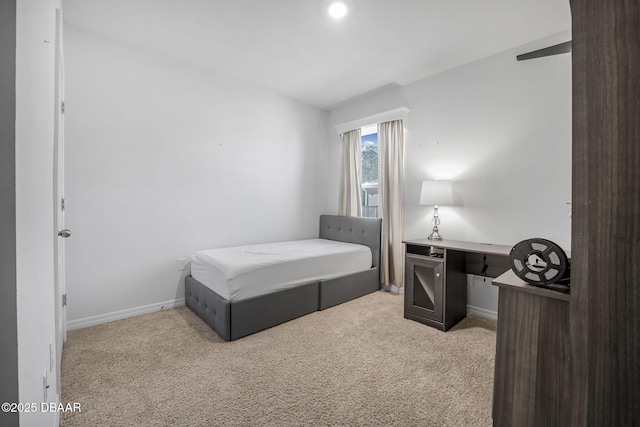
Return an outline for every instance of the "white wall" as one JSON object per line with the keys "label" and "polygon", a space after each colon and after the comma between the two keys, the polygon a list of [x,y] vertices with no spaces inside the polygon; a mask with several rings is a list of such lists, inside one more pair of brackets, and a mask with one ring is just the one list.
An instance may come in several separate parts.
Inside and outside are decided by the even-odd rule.
{"label": "white wall", "polygon": [[571,55],[560,55],[547,58],[519,62],[514,59],[517,54],[565,40],[569,37],[563,35],[506,52],[407,86],[404,91],[412,110],[407,124],[410,134],[407,150],[407,238],[422,237],[430,227],[428,220],[430,208],[418,206],[421,179],[452,178],[462,209],[453,207],[452,219],[443,218],[442,232],[451,238],[510,244],[532,236],[547,237],[568,249],[570,242],[570,207],[565,203],[570,201],[571,151]]}
{"label": "white wall", "polygon": [[[570,207],[566,203],[571,200],[571,55],[562,55],[517,63],[515,55],[571,39],[570,32],[566,32],[455,69],[376,96],[371,100],[358,100],[356,105],[346,105],[330,113],[330,125],[353,120],[364,111],[362,103],[381,107],[402,105],[412,109],[406,124],[406,144],[405,239],[423,238],[430,233],[432,208],[418,205],[421,181],[437,178],[454,180],[456,207],[441,207],[441,233],[448,239],[485,242],[512,245],[526,238],[537,237],[548,238],[568,250],[570,243]],[[469,305],[493,312],[497,311],[497,289],[480,278],[471,278],[469,292]],[[331,155],[335,162],[339,157],[337,144]],[[381,111],[365,111],[369,116]],[[331,197],[337,198],[337,189]]]}
{"label": "white wall", "polygon": [[67,241],[67,272],[68,316],[71,326],[86,325],[87,319],[97,315],[100,322],[109,314],[184,298],[183,274],[176,270],[176,260],[198,250],[224,246],[313,237],[317,235],[319,214],[326,210],[327,195],[323,181],[327,174],[326,112],[266,91],[202,70],[66,25],[65,29],[66,91],[66,166],[67,226],[74,234]]}
{"label": "white wall", "polygon": [[[40,404],[44,400],[43,375],[46,370],[49,378],[48,401],[56,401],[57,378],[55,369],[49,370],[49,344],[55,334],[54,293],[54,263],[53,244],[55,240],[53,217],[53,169],[55,42],[55,9],[61,7],[58,0],[30,0],[17,2],[16,92],[16,244],[19,393],[20,403],[32,402]],[[56,414],[39,411],[35,413],[20,413],[20,426],[39,426],[54,425]]]}

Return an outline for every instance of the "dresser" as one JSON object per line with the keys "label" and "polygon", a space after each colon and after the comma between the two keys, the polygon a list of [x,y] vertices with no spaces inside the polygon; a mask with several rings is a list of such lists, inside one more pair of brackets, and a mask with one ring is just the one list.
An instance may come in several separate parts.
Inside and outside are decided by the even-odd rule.
{"label": "dresser", "polygon": [[494,426],[570,426],[570,385],[569,294],[530,285],[522,280],[510,270],[494,280],[493,284],[499,287],[499,310],[496,345],[493,410]]}

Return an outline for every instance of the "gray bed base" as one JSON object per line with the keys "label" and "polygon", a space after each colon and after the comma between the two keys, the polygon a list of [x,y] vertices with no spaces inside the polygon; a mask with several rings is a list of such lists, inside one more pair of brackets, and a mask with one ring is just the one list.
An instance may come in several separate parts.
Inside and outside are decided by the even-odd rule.
{"label": "gray bed base", "polygon": [[291,288],[236,302],[229,302],[190,276],[185,277],[185,304],[201,318],[226,341],[231,341],[274,326],[316,311],[325,309],[376,291],[380,289],[379,278],[380,246],[381,220],[376,218],[364,218],[329,215],[321,215],[319,238],[366,245],[371,249],[373,262],[371,269],[326,280],[303,283]]}

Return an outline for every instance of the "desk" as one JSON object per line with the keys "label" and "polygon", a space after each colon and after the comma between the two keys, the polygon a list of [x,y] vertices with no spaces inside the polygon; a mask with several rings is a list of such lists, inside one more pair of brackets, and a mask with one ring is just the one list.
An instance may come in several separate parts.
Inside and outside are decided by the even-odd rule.
{"label": "desk", "polygon": [[530,285],[522,280],[510,270],[494,280],[493,284],[499,287],[499,300],[494,383],[493,414],[494,426],[566,426],[570,424],[570,378],[569,307],[570,295],[565,293]]}
{"label": "desk", "polygon": [[425,239],[405,240],[405,288],[404,317],[446,331],[465,317],[467,308],[467,274],[496,277],[510,269],[509,256],[512,246],[448,240],[436,241]]}

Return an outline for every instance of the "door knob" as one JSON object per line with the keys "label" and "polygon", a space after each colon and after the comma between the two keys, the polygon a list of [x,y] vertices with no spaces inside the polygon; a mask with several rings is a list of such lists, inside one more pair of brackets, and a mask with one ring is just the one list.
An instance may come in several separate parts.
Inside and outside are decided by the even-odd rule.
{"label": "door knob", "polygon": [[67,238],[72,235],[71,234],[70,230],[66,229],[62,229],[64,230],[59,231],[58,236],[65,238]]}
{"label": "door knob", "polygon": [[440,273],[436,273],[436,277],[440,278],[439,277],[442,275]]}

